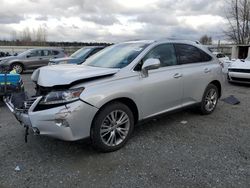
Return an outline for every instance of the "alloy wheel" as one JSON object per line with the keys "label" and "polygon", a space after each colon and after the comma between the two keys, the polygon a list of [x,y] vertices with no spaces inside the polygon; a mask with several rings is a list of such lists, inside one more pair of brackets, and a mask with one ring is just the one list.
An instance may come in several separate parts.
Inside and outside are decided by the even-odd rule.
{"label": "alloy wheel", "polygon": [[205,109],[210,112],[213,111],[217,103],[218,97],[216,90],[213,88],[211,88],[207,93],[205,100]]}
{"label": "alloy wheel", "polygon": [[13,66],[13,70],[14,68],[18,74],[22,73],[23,69],[21,65],[17,64]]}
{"label": "alloy wheel", "polygon": [[100,133],[101,138],[103,142],[104,143],[108,146],[116,146],[123,142],[126,138],[128,135],[130,127],[130,120],[128,115],[124,111],[120,110],[114,110],[105,117],[102,123]]}

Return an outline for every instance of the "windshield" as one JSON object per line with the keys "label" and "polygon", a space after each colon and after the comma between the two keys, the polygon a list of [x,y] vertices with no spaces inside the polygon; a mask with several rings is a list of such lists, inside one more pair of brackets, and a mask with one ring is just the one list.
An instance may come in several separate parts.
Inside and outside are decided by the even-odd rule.
{"label": "windshield", "polygon": [[122,68],[128,65],[149,45],[148,43],[122,43],[120,44],[114,45],[107,48],[103,50],[94,56],[90,57],[85,64],[89,66],[99,67],[108,68]]}
{"label": "windshield", "polygon": [[92,48],[82,48],[73,53],[70,57],[75,58],[77,58],[86,57],[89,52],[91,49]]}
{"label": "windshield", "polygon": [[16,56],[24,56],[33,51],[31,50],[27,50],[23,52],[22,52]]}

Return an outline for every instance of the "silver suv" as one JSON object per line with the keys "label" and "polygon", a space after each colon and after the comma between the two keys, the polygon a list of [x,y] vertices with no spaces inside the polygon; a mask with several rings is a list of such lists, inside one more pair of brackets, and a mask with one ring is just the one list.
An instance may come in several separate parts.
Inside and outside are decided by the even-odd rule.
{"label": "silver suv", "polygon": [[35,49],[31,49],[24,52],[16,56],[11,56],[3,58],[0,58],[0,66],[4,68],[6,70],[11,70],[15,69],[17,73],[21,74],[24,70],[33,69],[35,69],[43,66],[48,65],[49,60],[52,58],[61,58],[66,56],[63,50],[64,49],[56,48],[39,48]]}
{"label": "silver suv", "polygon": [[197,106],[202,114],[209,114],[214,111],[222,91],[222,84],[224,79],[222,73],[222,69],[217,59],[206,49],[196,43],[183,41],[133,41],[117,44],[109,47],[89,58],[84,65],[71,65],[49,66],[41,68],[35,71],[32,76],[32,80],[37,84],[37,97],[28,100],[22,109],[16,109],[10,99],[5,101],[21,123],[32,128],[34,132],[41,135],[45,135],[65,140],[72,141],[90,137],[94,146],[98,149],[105,152],[113,151],[123,147],[131,135],[135,124],[142,120],[154,117],[161,114],[192,105]]}

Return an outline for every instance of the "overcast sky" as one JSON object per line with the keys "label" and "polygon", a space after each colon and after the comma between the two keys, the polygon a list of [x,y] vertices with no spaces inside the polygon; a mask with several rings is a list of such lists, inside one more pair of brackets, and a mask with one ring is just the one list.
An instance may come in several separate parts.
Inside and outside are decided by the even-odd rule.
{"label": "overcast sky", "polygon": [[0,39],[11,39],[13,30],[20,31],[27,27],[31,30],[37,28],[41,25],[47,28],[48,38],[49,41],[98,41],[113,42],[138,39],[175,38],[197,40],[204,34],[208,34],[217,40],[223,38],[223,29],[225,29],[226,21],[224,17],[225,9],[225,0],[131,0],[1,0],[0,11]]}

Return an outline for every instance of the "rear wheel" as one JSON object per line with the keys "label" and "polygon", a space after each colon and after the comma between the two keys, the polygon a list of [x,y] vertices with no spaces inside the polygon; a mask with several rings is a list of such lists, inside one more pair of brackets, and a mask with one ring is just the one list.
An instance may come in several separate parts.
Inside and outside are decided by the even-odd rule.
{"label": "rear wheel", "polygon": [[128,140],[133,130],[134,126],[134,118],[132,113],[130,109],[124,104],[119,102],[115,102],[107,105],[99,111],[95,118],[94,119],[92,126],[91,133],[91,139],[94,147],[99,150],[103,152],[109,152],[117,150],[124,146]]}
{"label": "rear wheel", "polygon": [[207,115],[205,114],[211,114],[215,109],[217,105],[219,96],[218,89],[215,85],[211,84],[209,84],[206,89],[204,93],[202,101],[200,107],[201,114]]}
{"label": "rear wheel", "polygon": [[18,63],[14,63],[13,65],[12,63],[11,70],[15,70],[14,69],[17,71],[15,72],[19,74],[23,73],[23,71],[24,69],[22,64]]}

